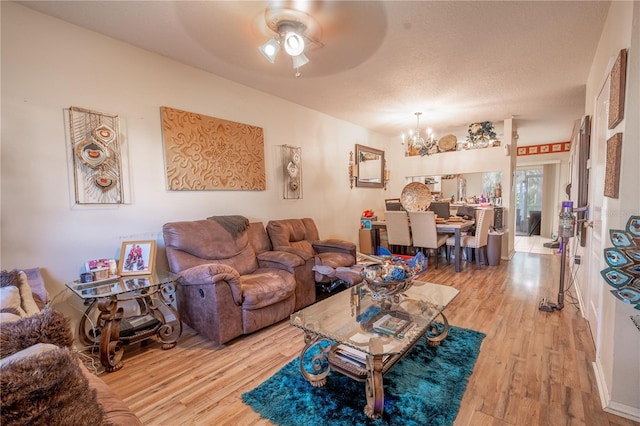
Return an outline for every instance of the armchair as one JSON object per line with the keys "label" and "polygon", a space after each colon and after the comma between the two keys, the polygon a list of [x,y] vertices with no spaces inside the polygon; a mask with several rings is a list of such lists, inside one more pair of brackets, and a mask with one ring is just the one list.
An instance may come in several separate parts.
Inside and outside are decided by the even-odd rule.
{"label": "armchair", "polygon": [[346,282],[349,286],[359,281],[360,274],[352,269],[356,262],[356,247],[354,243],[340,239],[320,239],[316,224],[310,217],[301,219],[286,219],[269,221],[266,228],[274,250],[283,251],[297,255],[305,262],[308,271],[315,271],[314,282],[326,285],[329,289],[341,282]]}
{"label": "armchair", "polygon": [[286,318],[293,312],[296,304],[296,287],[295,270],[304,264],[300,258],[290,253],[270,251],[262,223],[252,224],[243,216],[220,216],[202,220],[166,223],[162,228],[170,271],[181,275],[177,288],[177,305],[183,321],[195,330],[220,344],[227,342],[243,334],[248,334]]}

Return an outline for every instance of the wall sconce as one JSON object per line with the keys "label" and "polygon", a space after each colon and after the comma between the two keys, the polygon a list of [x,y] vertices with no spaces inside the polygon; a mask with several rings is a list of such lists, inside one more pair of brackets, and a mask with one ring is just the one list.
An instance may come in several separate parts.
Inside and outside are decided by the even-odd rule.
{"label": "wall sconce", "polygon": [[384,170],[384,174],[383,178],[384,184],[384,190],[388,189],[387,188],[387,183],[389,182],[390,178],[390,171],[387,167],[386,161],[385,160]]}
{"label": "wall sconce", "polygon": [[354,161],[354,156],[353,151],[350,151],[349,168],[348,167],[350,183],[350,188],[352,189],[354,185],[358,175],[358,170],[356,165]]}

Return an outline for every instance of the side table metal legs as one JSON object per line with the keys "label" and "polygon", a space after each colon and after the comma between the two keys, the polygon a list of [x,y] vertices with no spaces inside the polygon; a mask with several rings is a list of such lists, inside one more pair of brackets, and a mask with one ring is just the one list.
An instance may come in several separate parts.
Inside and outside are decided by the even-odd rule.
{"label": "side table metal legs", "polygon": [[101,362],[108,372],[112,372],[118,370],[123,367],[122,358],[124,350],[122,342],[120,340],[120,322],[123,316],[123,311],[122,307],[118,308],[117,298],[114,297],[106,299],[101,299],[98,303],[98,308],[100,311],[100,321],[104,323],[100,344],[100,354]]}
{"label": "side table metal legs", "polygon": [[[158,330],[156,335],[159,340],[163,342],[162,349],[170,349],[176,346],[178,338],[182,335],[182,323],[180,319],[179,314],[173,306],[175,302],[175,283],[168,283],[160,286],[160,292],[161,298],[153,296],[150,300],[150,307],[156,317],[160,316],[162,324]],[[160,309],[162,307],[168,309],[176,320],[168,322],[165,316]]]}
{"label": "side table metal legs", "polygon": [[[124,298],[113,296],[94,299],[89,305],[79,323],[79,337],[82,343],[88,346],[95,345],[99,340],[100,358],[102,364],[108,372],[118,371],[123,365],[122,359],[125,345],[142,341],[154,336],[162,343],[162,349],[169,349],[175,347],[182,332],[182,324],[178,311],[172,306],[175,301],[175,284],[173,282],[163,284],[151,292],[142,291]],[[150,326],[134,336],[121,337],[121,321],[125,315],[121,302],[136,301],[141,315],[150,315],[157,320],[155,326]],[[96,316],[95,309],[97,304],[99,314]]]}

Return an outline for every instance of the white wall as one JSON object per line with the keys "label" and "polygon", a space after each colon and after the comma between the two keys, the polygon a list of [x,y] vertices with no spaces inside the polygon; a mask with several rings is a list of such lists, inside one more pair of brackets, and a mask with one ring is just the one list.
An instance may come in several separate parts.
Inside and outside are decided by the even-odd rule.
{"label": "white wall", "polygon": [[[77,278],[85,261],[93,258],[118,257],[122,241],[154,239],[159,245],[157,266],[166,267],[161,228],[164,223],[171,221],[201,219],[212,215],[239,214],[255,220],[310,216],[315,219],[322,237],[338,236],[357,243],[361,210],[383,203],[386,193],[381,189],[359,188],[349,189],[348,169],[349,151],[354,151],[357,143],[385,150],[386,138],[353,125],[220,78],[216,76],[46,16],[11,2],[2,2],[2,48],[1,265],[2,269],[41,267],[50,293],[54,295],[64,289],[64,283]],[[266,191],[167,191],[159,106],[167,106],[262,127],[265,132]],[[120,115],[122,139],[128,152],[132,201],[130,205],[102,206],[75,206],[64,111],[71,105]],[[283,200],[279,145],[302,146],[304,199],[300,200]]]}
{"label": "white wall", "polygon": [[[591,241],[601,240],[605,247],[611,247],[608,229],[624,229],[629,216],[640,214],[640,198],[638,187],[640,172],[638,165],[640,161],[640,124],[638,120],[640,113],[640,2],[612,2],[607,19],[589,75],[586,90],[586,114],[594,117],[595,101],[616,57],[621,49],[628,48],[627,77],[625,107],[625,119],[613,129],[607,131],[607,138],[621,131],[623,135],[619,199],[607,198],[601,199],[601,223],[596,223],[590,232],[598,232]],[[632,306],[619,301],[609,294],[610,289],[598,274],[589,274],[589,269],[583,268],[577,278],[582,305],[593,292],[598,292],[599,298],[596,304],[598,330],[592,330],[596,338],[596,361],[594,365],[603,405],[607,411],[640,421],[640,333],[630,320],[630,316],[640,314]],[[603,182],[593,180],[593,176],[603,176],[602,171],[592,172],[589,185],[599,197],[603,197],[601,190]],[[589,258],[602,259],[599,253],[588,253],[589,250],[602,250],[595,246],[584,249],[578,247],[577,253]],[[604,148],[591,141],[591,159],[598,151],[603,152]],[[603,269],[607,266],[601,260],[598,268]],[[586,315],[590,315],[591,310],[588,306]]]}

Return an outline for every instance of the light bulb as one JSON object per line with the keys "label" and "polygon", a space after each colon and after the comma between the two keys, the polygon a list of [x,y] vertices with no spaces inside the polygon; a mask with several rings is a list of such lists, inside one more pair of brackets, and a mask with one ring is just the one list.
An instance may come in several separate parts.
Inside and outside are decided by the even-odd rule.
{"label": "light bulb", "polygon": [[300,35],[292,31],[288,31],[285,36],[285,51],[291,56],[297,56],[301,54],[304,50],[305,45],[304,40]]}

